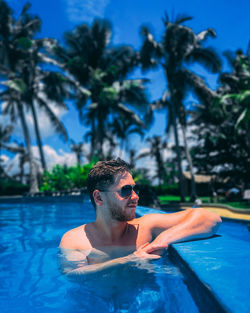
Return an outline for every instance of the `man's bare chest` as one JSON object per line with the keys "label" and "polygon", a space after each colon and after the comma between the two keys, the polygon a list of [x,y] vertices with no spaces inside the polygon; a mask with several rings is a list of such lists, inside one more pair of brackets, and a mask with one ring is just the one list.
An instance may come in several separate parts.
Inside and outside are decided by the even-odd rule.
{"label": "man's bare chest", "polygon": [[[152,241],[152,235],[149,229],[145,228],[140,224],[132,223],[134,224],[129,224],[120,238],[115,240],[111,240],[106,238],[97,232],[93,233],[88,229],[88,225],[84,225],[82,229],[80,230],[79,234],[78,249],[107,249],[112,252],[112,251],[116,251],[119,247],[123,247],[126,251],[126,247],[129,247],[135,250],[144,243]],[[113,247],[113,250],[110,248]]]}

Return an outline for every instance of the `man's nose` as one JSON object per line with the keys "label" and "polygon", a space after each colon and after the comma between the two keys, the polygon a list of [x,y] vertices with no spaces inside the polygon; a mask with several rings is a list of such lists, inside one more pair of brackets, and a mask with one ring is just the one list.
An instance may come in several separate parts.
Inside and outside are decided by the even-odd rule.
{"label": "man's nose", "polygon": [[131,199],[137,199],[138,201],[139,198],[138,194],[133,190],[132,189]]}

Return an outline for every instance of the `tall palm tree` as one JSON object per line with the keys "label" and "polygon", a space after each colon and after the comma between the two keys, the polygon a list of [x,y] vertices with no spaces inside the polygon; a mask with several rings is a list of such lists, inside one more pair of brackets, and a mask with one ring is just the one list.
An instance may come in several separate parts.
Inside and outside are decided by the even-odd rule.
{"label": "tall palm tree", "polygon": [[71,141],[70,147],[72,151],[73,152],[74,152],[76,156],[77,164],[80,165],[81,163],[82,157],[84,153],[84,142],[82,142],[76,143],[73,139],[69,140]]}
{"label": "tall palm tree", "polygon": [[166,174],[165,165],[164,167],[165,161],[164,163],[163,151],[167,148],[167,144],[164,140],[163,143],[160,136],[153,136],[152,138],[148,138],[147,141],[148,142],[150,147],[147,151],[145,151],[138,155],[136,159],[140,159],[148,156],[154,159],[155,159],[156,167],[157,168],[156,175],[154,178],[158,178],[158,181],[159,185],[163,184],[165,179]]}
{"label": "tall palm tree", "polygon": [[89,137],[91,138],[91,155],[97,154],[100,159],[104,158],[103,146],[105,141],[109,141],[109,125],[114,123],[115,119],[124,120],[129,123],[142,127],[143,123],[137,114],[126,104],[130,104],[134,108],[141,107],[148,103],[144,89],[144,80],[137,79],[137,80],[128,79],[128,75],[132,72],[136,64],[136,55],[132,48],[127,46],[123,46],[115,47],[111,46],[111,26],[109,22],[105,20],[95,20],[91,26],[84,24],[77,27],[71,32],[65,33],[66,48],[58,47],[57,52],[58,59],[64,64],[64,69],[78,81],[80,86],[84,87],[89,91],[89,95],[83,94],[78,94],[76,105],[79,112],[80,119],[85,125],[90,127]]}
{"label": "tall palm tree", "polygon": [[195,156],[194,160],[199,170],[205,173],[210,173],[233,179],[240,184],[243,180],[247,184],[249,180],[250,130],[250,116],[249,112],[250,106],[250,47],[246,54],[239,50],[234,53],[228,51],[224,53],[231,66],[231,71],[222,73],[219,78],[221,84],[216,93],[217,97],[213,103],[209,105],[203,104],[196,105],[191,122],[199,127],[199,132],[194,134],[197,141],[198,145],[193,148]]}
{"label": "tall palm tree", "polygon": [[[6,103],[2,113],[9,112],[13,121],[16,117],[20,118],[25,140],[26,145],[29,157],[30,171],[30,193],[34,193],[38,191],[37,175],[37,171],[31,147],[31,142],[26,120],[20,92],[23,88],[22,82],[17,75],[21,68],[21,61],[25,56],[24,49],[19,47],[24,43],[23,38],[28,36],[40,27],[40,22],[36,19],[28,21],[25,28],[21,27],[23,14],[26,10],[28,5],[25,6],[19,19],[15,21],[12,15],[12,11],[9,7],[6,2],[2,0],[0,3],[0,30],[1,34],[0,49],[0,70],[1,76],[5,78],[4,84],[9,88],[0,93],[1,99]],[[0,84],[3,84],[2,80]]]}
{"label": "tall palm tree", "polygon": [[[145,70],[160,65],[164,72],[166,78],[167,88],[162,98],[154,103],[155,108],[164,107],[168,109],[167,125],[167,130],[174,129],[175,142],[177,151],[179,180],[181,201],[184,201],[183,177],[181,163],[179,144],[179,140],[177,128],[179,123],[182,125],[184,136],[186,132],[186,114],[184,101],[188,91],[192,89],[199,98],[210,100],[204,96],[208,96],[211,100],[211,93],[202,78],[191,71],[188,65],[197,62],[205,66],[209,70],[216,73],[220,68],[220,61],[217,55],[213,49],[202,46],[202,42],[208,37],[215,37],[215,32],[211,29],[206,30],[196,35],[192,29],[181,25],[192,18],[188,16],[179,16],[172,23],[166,13],[163,20],[165,28],[162,40],[157,42],[147,27],[143,27],[141,32],[144,39],[142,47],[140,52],[142,68]],[[193,173],[191,173],[192,179],[192,189],[191,198],[195,198],[196,194]],[[187,161],[191,160],[188,147],[186,145]],[[191,171],[192,169],[192,164],[188,164]],[[184,144],[188,145],[186,139]]]}
{"label": "tall palm tree", "polygon": [[[0,93],[0,97],[2,100],[6,105],[4,109],[3,108],[3,113],[10,113],[12,121],[13,123],[17,116],[20,118],[20,119],[26,145],[27,152],[29,157],[30,173],[29,179],[30,189],[30,193],[32,194],[38,191],[37,172],[37,167],[34,158],[31,145],[31,141],[29,132],[22,103],[21,104],[20,93],[13,88],[10,88]],[[16,85],[12,85],[16,87],[18,86]],[[7,111],[10,109],[12,111]]]}
{"label": "tall palm tree", "polygon": [[25,163],[29,161],[28,155],[25,148],[23,144],[14,144],[16,145],[10,144],[2,143],[2,146],[4,149],[13,153],[18,153],[19,155],[19,168],[20,172],[18,174],[12,175],[12,178],[19,178],[20,183],[24,183],[23,178],[24,180],[24,167]]}
{"label": "tall palm tree", "polygon": [[115,133],[120,140],[120,147],[122,151],[125,150],[129,151],[129,136],[133,134],[137,134],[142,138],[144,135],[144,129],[138,124],[133,124],[127,119],[122,119],[116,118],[110,126],[109,126],[112,132]]}
{"label": "tall palm tree", "polygon": [[0,125],[0,171],[3,175],[4,171],[2,164],[2,150],[9,141],[11,137],[13,131],[13,127],[12,125],[8,125],[4,126],[1,124]]}
{"label": "tall palm tree", "polygon": [[[10,87],[18,80],[19,86],[18,90],[21,94],[21,101],[26,104],[27,109],[31,110],[33,118],[36,137],[43,169],[45,170],[46,166],[36,109],[36,104],[43,109],[58,132],[63,135],[65,140],[67,139],[67,134],[64,127],[56,115],[50,107],[47,100],[50,100],[64,108],[66,107],[63,101],[66,94],[61,77],[62,75],[58,73],[44,70],[41,65],[45,62],[57,65],[56,61],[48,57],[45,53],[46,48],[53,46],[54,41],[48,38],[40,39],[34,39],[36,32],[40,30],[41,21],[37,16],[33,16],[28,13],[31,4],[26,4],[16,22],[12,17],[8,32],[3,34],[4,40],[1,41],[1,48],[3,65],[0,69],[3,75],[8,77],[6,84]],[[12,58],[13,55],[17,57]]]}
{"label": "tall palm tree", "polygon": [[219,95],[221,95],[219,100],[219,104],[222,104],[224,110],[227,110],[229,106],[233,105],[233,111],[236,116],[235,123],[236,130],[241,125],[245,125],[247,128],[247,134],[246,138],[248,142],[249,154],[250,152],[250,131],[249,127],[250,113],[250,44],[249,42],[248,50],[245,55],[241,50],[237,50],[235,54],[230,51],[226,51],[224,54],[232,68],[232,73],[221,73],[220,78],[221,86],[218,91]]}

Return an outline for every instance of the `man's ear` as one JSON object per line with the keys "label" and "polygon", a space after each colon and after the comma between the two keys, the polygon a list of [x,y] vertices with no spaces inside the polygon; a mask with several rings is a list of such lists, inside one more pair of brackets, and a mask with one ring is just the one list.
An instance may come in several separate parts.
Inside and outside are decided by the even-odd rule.
{"label": "man's ear", "polygon": [[93,197],[97,206],[103,206],[104,203],[99,190],[94,190],[93,193]]}

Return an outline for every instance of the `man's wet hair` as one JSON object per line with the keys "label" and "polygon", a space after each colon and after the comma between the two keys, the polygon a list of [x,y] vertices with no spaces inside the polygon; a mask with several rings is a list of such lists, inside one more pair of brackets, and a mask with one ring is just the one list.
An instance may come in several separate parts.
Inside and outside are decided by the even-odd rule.
{"label": "man's wet hair", "polygon": [[87,187],[89,196],[94,207],[96,208],[96,205],[93,196],[93,191],[97,189],[98,190],[105,190],[107,189],[114,184],[116,176],[119,174],[122,174],[126,172],[131,173],[131,168],[129,164],[123,160],[119,158],[115,159],[117,160],[101,161],[97,162],[90,171],[87,180]]}

